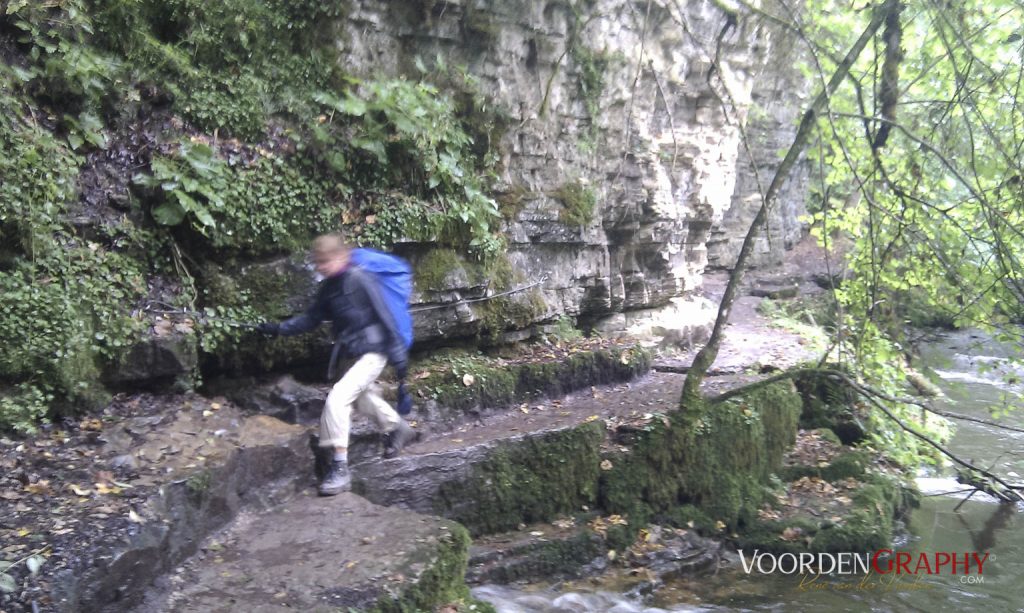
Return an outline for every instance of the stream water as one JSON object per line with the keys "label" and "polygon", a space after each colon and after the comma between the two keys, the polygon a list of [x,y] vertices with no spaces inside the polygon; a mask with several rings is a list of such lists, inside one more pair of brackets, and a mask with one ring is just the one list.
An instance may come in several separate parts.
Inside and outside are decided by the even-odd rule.
{"label": "stream water", "polygon": [[[673,580],[644,598],[601,584],[586,587],[537,585],[525,587],[482,586],[473,590],[474,596],[491,603],[502,613],[709,611],[876,611],[951,611],[1024,612],[1024,508],[1001,504],[984,494],[975,494],[954,512],[966,494],[949,494],[965,487],[951,478],[952,471],[923,471],[917,482],[924,496],[921,507],[911,513],[904,533],[893,549],[910,552],[916,562],[919,552],[934,557],[937,552],[989,552],[982,574],[920,575],[920,579],[871,576],[825,578],[817,585],[802,584],[799,575],[746,574],[739,562],[710,576]],[[923,347],[923,361],[941,377],[946,398],[941,403],[945,409],[990,420],[990,408],[1019,406],[1020,393],[1024,392],[1024,372],[1006,361],[1010,351],[982,336],[960,331],[942,336]],[[1019,482],[1024,480],[1024,433],[1007,431],[972,422],[960,422],[947,447],[961,457]],[[1024,409],[1000,418],[1001,423],[1024,428]]]}

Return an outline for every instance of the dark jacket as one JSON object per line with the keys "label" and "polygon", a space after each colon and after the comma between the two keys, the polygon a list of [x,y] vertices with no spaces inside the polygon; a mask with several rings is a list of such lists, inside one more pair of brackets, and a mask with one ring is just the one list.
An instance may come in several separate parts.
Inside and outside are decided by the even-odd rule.
{"label": "dark jacket", "polygon": [[400,378],[404,378],[407,361],[407,351],[397,332],[396,324],[380,294],[377,284],[368,273],[355,266],[349,266],[346,270],[323,281],[320,285],[312,305],[302,314],[282,322],[279,327],[280,335],[295,335],[310,331],[324,321],[331,320],[336,346],[331,361],[331,371],[339,349],[343,349],[348,356],[356,358],[368,353],[380,353],[386,355],[398,373]]}

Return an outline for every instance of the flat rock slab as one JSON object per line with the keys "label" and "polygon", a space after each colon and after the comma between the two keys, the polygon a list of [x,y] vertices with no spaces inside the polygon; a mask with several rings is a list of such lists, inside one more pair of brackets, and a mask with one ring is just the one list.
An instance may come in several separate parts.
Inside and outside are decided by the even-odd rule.
{"label": "flat rock slab", "polygon": [[603,537],[570,518],[565,518],[550,524],[534,524],[519,530],[483,536],[475,539],[471,548],[466,576],[467,582],[474,584],[498,583],[506,584],[518,581],[547,581],[585,576],[603,571],[608,565],[607,551],[608,547]]}
{"label": "flat rock slab", "polygon": [[190,561],[169,579],[170,588],[159,597],[153,598],[139,611],[212,612],[335,611],[373,606],[383,595],[398,597],[439,563],[446,550],[458,549],[458,526],[445,520],[395,508],[379,507],[350,492],[324,499],[307,492],[275,510],[261,514],[242,514],[234,524],[205,545],[204,555]]}
{"label": "flat rock slab", "polygon": [[[657,413],[665,413],[677,408],[684,378],[675,374],[655,373],[630,383],[588,390],[559,400],[528,403],[502,414],[489,417],[409,446],[399,458],[366,462],[353,466],[354,490],[378,504],[399,506],[424,513],[445,513],[460,519],[460,512],[468,512],[480,503],[467,499],[447,499],[442,491],[456,489],[479,466],[514,449],[532,449],[538,452],[558,444],[560,435],[600,419],[609,425],[638,420]],[[594,441],[595,458],[601,441]]]}

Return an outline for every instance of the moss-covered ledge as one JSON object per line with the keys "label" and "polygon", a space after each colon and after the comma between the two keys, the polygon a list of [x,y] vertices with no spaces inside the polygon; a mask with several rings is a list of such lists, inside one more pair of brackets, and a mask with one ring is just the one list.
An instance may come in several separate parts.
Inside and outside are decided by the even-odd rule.
{"label": "moss-covered ledge", "polygon": [[435,401],[441,419],[456,419],[467,411],[493,410],[541,397],[559,397],[591,386],[618,383],[631,380],[649,371],[652,359],[650,350],[638,344],[587,339],[557,347],[529,346],[510,350],[510,357],[491,357],[464,351],[451,350],[437,354],[430,359],[413,365],[410,391],[421,401]]}
{"label": "moss-covered ledge", "polygon": [[782,382],[761,388],[750,395],[720,404],[709,403],[686,411],[644,415],[636,419],[599,420],[591,416],[580,422],[543,431],[422,455],[404,456],[389,462],[361,464],[355,476],[354,490],[380,505],[400,505],[425,513],[439,514],[463,523],[474,536],[514,529],[519,525],[551,520],[561,514],[576,515],[584,508],[628,517],[629,524],[608,533],[615,541],[631,542],[633,532],[652,520],[669,518],[678,526],[693,520],[713,531],[751,522],[770,491],[770,479],[795,436],[801,402],[791,383]]}
{"label": "moss-covered ledge", "polygon": [[424,565],[428,568],[420,574],[416,581],[410,585],[394,584],[403,589],[391,589],[385,586],[385,593],[370,610],[370,613],[405,613],[433,610],[440,606],[469,600],[469,591],[464,580],[465,570],[467,566],[470,537],[463,527],[454,524],[445,536],[437,540],[435,550],[428,559],[409,561],[404,574],[409,574],[414,565]]}
{"label": "moss-covered ledge", "polygon": [[784,453],[794,441],[801,404],[799,396],[790,381],[780,381],[721,403],[706,402],[652,421],[640,427],[620,427],[613,435],[613,450],[604,455],[611,468],[602,474],[600,489],[600,506],[607,511],[629,516],[631,525],[640,526],[651,518],[675,516],[685,504],[712,520],[716,526],[733,528],[751,522],[768,491],[769,477],[779,468]]}
{"label": "moss-covered ledge", "polygon": [[520,524],[552,520],[560,514],[571,514],[596,503],[600,469],[600,447],[605,438],[601,422],[591,422],[572,428],[558,430],[499,445],[480,462],[474,465],[464,478],[448,481],[440,485],[434,504],[435,513],[460,521],[475,535],[492,533],[515,529]]}
{"label": "moss-covered ledge", "polygon": [[785,459],[779,474],[783,481],[759,512],[757,520],[739,536],[739,545],[744,548],[781,553],[861,551],[873,550],[890,544],[899,519],[918,502],[918,494],[910,479],[880,453],[843,445],[830,429],[800,430],[796,444]]}
{"label": "moss-covered ledge", "polygon": [[[783,513],[778,519],[760,519],[745,529],[739,536],[737,545],[741,548],[780,553],[821,552],[858,552],[871,551],[891,545],[900,518],[918,504],[919,497],[915,489],[904,480],[896,476],[870,471],[860,479],[846,478],[839,488],[826,487],[825,494],[833,500],[804,502],[802,508],[793,512]],[[828,482],[810,480],[812,488]],[[800,489],[799,480],[795,488]]]}

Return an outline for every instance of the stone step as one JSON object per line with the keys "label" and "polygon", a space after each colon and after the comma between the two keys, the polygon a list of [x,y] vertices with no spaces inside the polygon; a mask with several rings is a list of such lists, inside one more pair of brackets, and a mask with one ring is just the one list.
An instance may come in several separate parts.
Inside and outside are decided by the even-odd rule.
{"label": "stone step", "polygon": [[[57,547],[62,556],[52,582],[52,600],[56,609],[64,611],[122,611],[136,603],[152,581],[195,553],[201,540],[230,522],[243,507],[264,507],[293,496],[299,484],[307,480],[310,466],[306,429],[264,416],[245,416],[230,404],[210,410],[208,401],[186,402],[175,413],[169,409],[156,415],[131,418],[104,430],[106,457],[96,457],[96,467],[130,466],[123,497],[131,496],[130,504],[94,493],[87,499],[80,499],[66,520],[81,528],[68,533]],[[91,506],[103,503],[107,512],[98,524]],[[110,515],[109,510],[124,506],[123,515]]]}
{"label": "stone step", "polygon": [[607,427],[675,410],[678,404],[683,378],[674,374],[656,373],[628,384],[595,389],[559,400],[526,405],[409,446],[400,458],[366,462],[353,466],[353,490],[379,505],[396,505],[423,513],[439,514],[459,521],[475,535],[513,529],[522,523],[548,520],[557,513],[578,511],[583,505],[595,505],[601,453]]}
{"label": "stone step", "polygon": [[166,579],[163,592],[153,594],[139,611],[167,611],[180,613],[302,611],[366,610],[378,604],[391,610],[429,610],[461,594],[469,538],[464,529],[453,522],[400,509],[375,505],[356,495],[345,493],[327,499],[307,490],[284,505],[262,514],[243,513],[231,526],[207,543],[203,552]]}

